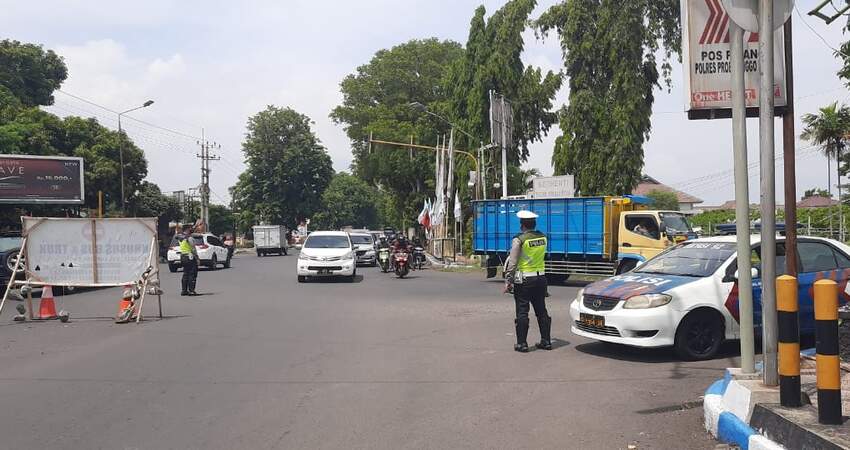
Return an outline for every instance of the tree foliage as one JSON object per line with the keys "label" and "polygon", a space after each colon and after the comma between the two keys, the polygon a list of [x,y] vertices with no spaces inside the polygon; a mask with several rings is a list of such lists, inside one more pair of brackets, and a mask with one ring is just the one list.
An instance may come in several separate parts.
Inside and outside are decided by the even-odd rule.
{"label": "tree foliage", "polygon": [[225,233],[232,233],[236,230],[237,222],[237,218],[233,210],[226,206],[217,204],[211,204],[209,207],[210,222],[209,227],[210,232],[217,235],[221,235]]}
{"label": "tree foliage", "polygon": [[95,209],[98,203],[97,192],[103,191],[107,210],[120,214],[120,152],[123,146],[125,190],[128,200],[132,200],[133,193],[143,188],[142,181],[147,174],[147,162],[143,152],[127,136],[108,129],[100,124],[96,120],[70,116],[63,119],[38,107],[53,104],[53,93],[67,77],[67,70],[61,58],[52,51],[45,51],[39,46],[6,40],[0,42],[0,152],[7,154],[24,154],[42,156],[74,156],[84,158],[85,207]]}
{"label": "tree foliage", "polygon": [[523,33],[529,25],[529,17],[536,4],[536,0],[511,0],[487,19],[484,6],[477,7],[472,19],[464,57],[454,64],[445,82],[451,99],[446,112],[480,142],[465,141],[467,148],[475,148],[482,142],[490,142],[489,94],[491,90],[505,96],[512,104],[514,116],[513,131],[514,148],[509,149],[508,158],[509,165],[518,166],[529,158],[529,144],[542,139],[557,120],[557,113],[552,110],[552,102],[562,83],[561,74],[549,71],[544,74],[539,68],[526,67],[521,58],[524,47]]}
{"label": "tree foliage", "polygon": [[284,225],[293,228],[303,219],[308,218],[319,211],[321,196],[331,179],[333,172],[331,158],[311,129],[311,120],[306,116],[292,109],[270,106],[248,119],[248,132],[243,147],[247,170],[240,175],[236,185],[230,189],[236,209],[252,212],[255,219],[269,224]]}
{"label": "tree foliage", "polygon": [[[67,77],[67,69],[61,57],[51,50],[45,51],[41,46],[10,40],[1,40],[0,46],[0,90],[5,90],[19,101],[22,106],[30,106],[49,105],[53,104],[53,92],[58,89]],[[5,95],[0,94],[0,99]]]}
{"label": "tree foliage", "polygon": [[812,188],[804,191],[803,199],[813,197],[824,197],[831,198],[832,196],[827,190],[820,188]]}
{"label": "tree foliage", "polygon": [[449,66],[464,54],[459,43],[432,39],[412,40],[388,49],[378,51],[368,63],[358,67],[355,73],[347,76],[340,84],[343,100],[329,115],[337,124],[343,124],[351,143],[354,160],[352,165],[353,173],[373,186],[379,186],[389,194],[386,200],[393,205],[388,208],[395,213],[386,218],[396,225],[414,218],[427,192],[434,187],[434,152],[413,150],[375,144],[370,146],[367,141],[370,134],[377,140],[409,142],[412,136],[417,143],[434,146],[439,135],[448,132],[447,125],[410,107],[411,102],[418,102],[433,110],[440,110],[447,97],[443,84],[443,77]]}
{"label": "tree foliage", "polygon": [[314,216],[311,225],[317,229],[340,229],[346,226],[352,226],[356,228],[376,229],[383,225],[379,206],[381,194],[378,190],[361,179],[344,172],[335,174],[328,187],[322,195],[322,210]]}
{"label": "tree foliage", "polygon": [[[651,127],[650,117],[654,100],[654,91],[662,76],[670,88],[671,57],[680,51],[679,1],[673,0],[634,0],[626,2],[614,0],[565,0],[549,8],[536,22],[538,29],[545,35],[552,30],[558,34],[565,61],[566,75],[569,79],[569,103],[561,111],[560,127],[563,134],[557,138],[553,158],[555,174],[575,174],[577,190],[583,195],[628,194],[640,182],[643,165],[643,144],[649,138]],[[661,50],[663,55],[660,64],[656,56]]]}
{"label": "tree foliage", "polygon": [[679,211],[679,202],[676,193],[670,191],[658,190],[657,189],[649,192],[646,196],[652,200],[651,207],[654,209],[658,210]]}
{"label": "tree foliage", "polygon": [[138,194],[131,197],[128,203],[128,207],[132,215],[138,217],[154,217],[158,218],[158,235],[167,237],[169,229],[169,223],[179,221],[182,217],[182,209],[180,203],[175,199],[162,193],[159,187],[155,184],[148,181],[144,181],[139,184]]}

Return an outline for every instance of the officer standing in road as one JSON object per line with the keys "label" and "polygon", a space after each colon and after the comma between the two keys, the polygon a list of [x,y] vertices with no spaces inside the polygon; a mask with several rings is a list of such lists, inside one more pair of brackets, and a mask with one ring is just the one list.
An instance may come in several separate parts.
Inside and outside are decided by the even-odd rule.
{"label": "officer standing in road", "polygon": [[529,304],[534,308],[534,312],[537,318],[541,339],[536,345],[537,349],[552,350],[550,333],[551,327],[551,318],[548,314],[545,303],[545,299],[547,291],[547,282],[545,274],[545,256],[547,245],[547,239],[544,234],[536,230],[536,220],[538,215],[530,211],[522,210],[517,213],[520,223],[521,233],[513,238],[505,276],[506,283],[504,293],[513,292],[516,308],[516,333],[517,343],[514,348],[518,352],[528,352],[529,348],[526,341],[529,327]]}
{"label": "officer standing in road", "polygon": [[180,251],[181,265],[183,268],[183,275],[181,281],[181,296],[192,295],[190,296],[198,295],[195,291],[197,278],[198,266],[198,257],[191,233],[191,228],[184,228],[183,238],[180,242],[179,247]]}

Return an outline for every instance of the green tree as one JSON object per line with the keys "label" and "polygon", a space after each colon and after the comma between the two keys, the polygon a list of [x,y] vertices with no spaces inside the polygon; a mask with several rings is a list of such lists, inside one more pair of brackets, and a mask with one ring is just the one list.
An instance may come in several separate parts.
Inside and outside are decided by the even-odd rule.
{"label": "green tree", "polygon": [[339,229],[345,226],[351,226],[358,228],[376,229],[381,226],[378,202],[380,195],[377,189],[371,186],[361,179],[344,172],[335,174],[328,188],[322,193],[322,210],[314,215],[311,225],[318,229]]}
{"label": "green tree", "polygon": [[376,139],[389,141],[408,142],[412,138],[419,143],[434,145],[439,135],[448,132],[446,125],[431,116],[423,114],[411,108],[411,102],[418,102],[433,110],[439,110],[447,98],[442,78],[450,65],[462,57],[463,51],[459,43],[431,38],[422,40],[412,40],[388,49],[378,51],[368,63],[358,67],[355,73],[348,75],[340,84],[343,100],[329,115],[337,124],[343,124],[351,143],[354,160],[352,165],[353,173],[373,186],[379,186],[387,193],[386,200],[391,205],[384,205],[393,213],[386,219],[397,225],[412,220],[418,212],[417,208],[434,186],[434,153],[421,150],[413,150],[375,144],[370,146],[367,141],[370,134]]}
{"label": "green tree", "polygon": [[68,75],[66,66],[61,58],[51,50],[45,51],[41,46],[10,40],[1,40],[0,45],[0,85],[15,97],[24,106],[30,106],[49,105],[53,104],[53,92],[60,87]]}
{"label": "green tree", "polygon": [[831,198],[831,194],[827,190],[820,188],[812,188],[805,191],[802,198],[817,197],[824,197]]}
{"label": "green tree", "polygon": [[[544,36],[552,30],[558,34],[563,53],[566,75],[569,79],[569,103],[561,110],[560,127],[563,134],[557,138],[553,156],[555,175],[570,173],[576,176],[576,188],[582,195],[627,194],[639,183],[644,162],[643,145],[649,136],[651,128],[650,120],[654,98],[653,92],[662,76],[670,88],[671,59],[674,53],[680,53],[679,1],[675,0],[565,0],[548,9],[535,23]],[[658,53],[663,55],[659,71]]]}
{"label": "green tree", "polygon": [[271,224],[279,224],[294,228],[302,219],[309,218],[319,210],[321,197],[333,174],[331,158],[311,129],[311,119],[293,109],[270,106],[248,119],[248,133],[242,147],[248,169],[240,175],[236,185],[230,189],[234,204],[239,211],[251,211],[257,220]]}
{"label": "green tree", "polygon": [[[513,141],[516,146],[508,150],[508,166],[518,166],[529,158],[529,144],[542,139],[557,120],[557,113],[552,111],[552,102],[562,83],[561,73],[543,72],[539,69],[525,66],[521,58],[524,47],[523,33],[529,25],[529,17],[536,4],[536,0],[511,0],[487,19],[484,6],[477,7],[472,19],[464,57],[453,65],[446,79],[446,84],[451,100],[445,110],[453,120],[482,142],[490,142],[489,111],[490,107],[489,94],[491,90],[503,95],[511,102],[513,110]],[[460,166],[461,180],[465,180],[465,171],[471,169],[464,160]],[[472,142],[463,138],[466,148],[476,148],[481,142]]]}
{"label": "green tree", "polygon": [[218,235],[221,235],[225,233],[231,233],[236,230],[237,222],[237,217],[233,211],[227,206],[215,204],[209,205],[210,224],[209,228],[211,233]]}
{"label": "green tree", "polygon": [[147,181],[142,181],[137,189],[138,193],[129,198],[128,207],[134,217],[156,217],[158,220],[158,235],[165,238],[169,233],[169,223],[179,221],[182,217],[182,213],[181,206],[177,200],[162,193],[159,187],[154,183]]}
{"label": "green tree", "polygon": [[657,210],[666,210],[679,211],[679,204],[677,195],[673,192],[655,189],[645,195],[652,200],[651,207]]}
{"label": "green tree", "polygon": [[836,159],[837,181],[839,188],[839,198],[841,198],[840,174],[841,175],[840,161],[847,155],[843,152],[846,148],[846,137],[850,131],[850,108],[844,105],[839,106],[836,102],[819,109],[818,113],[808,113],[801,116],[804,127],[801,138],[810,142],[818,147],[827,159],[827,192],[831,194],[831,172],[830,165],[832,159]]}

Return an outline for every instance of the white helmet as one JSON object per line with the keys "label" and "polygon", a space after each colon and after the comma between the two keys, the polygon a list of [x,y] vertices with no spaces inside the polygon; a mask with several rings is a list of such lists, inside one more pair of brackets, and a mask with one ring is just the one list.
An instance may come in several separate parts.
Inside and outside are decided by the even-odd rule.
{"label": "white helmet", "polygon": [[526,210],[519,210],[516,215],[520,219],[535,219],[539,217],[538,215],[530,211]]}

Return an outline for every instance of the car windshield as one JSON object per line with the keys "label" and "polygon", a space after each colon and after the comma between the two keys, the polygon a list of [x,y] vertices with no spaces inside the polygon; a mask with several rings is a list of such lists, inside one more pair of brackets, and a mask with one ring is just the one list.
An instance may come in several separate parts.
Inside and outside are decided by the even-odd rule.
{"label": "car windshield", "polygon": [[351,235],[351,242],[355,244],[372,244],[372,240],[370,236],[362,235]]}
{"label": "car windshield", "polygon": [[663,227],[667,233],[687,233],[692,231],[692,230],[684,215],[675,213],[659,213],[663,223]]}
{"label": "car windshield", "polygon": [[304,244],[304,248],[349,248],[350,244],[348,238],[344,236],[330,235],[311,235]]}
{"label": "car windshield", "polygon": [[735,253],[736,243],[706,242],[685,242],[657,256],[634,272],[638,273],[706,277],[712,274],[731,256]]}
{"label": "car windshield", "polygon": [[5,252],[10,250],[19,249],[21,242],[21,237],[8,236],[0,237],[0,252]]}

